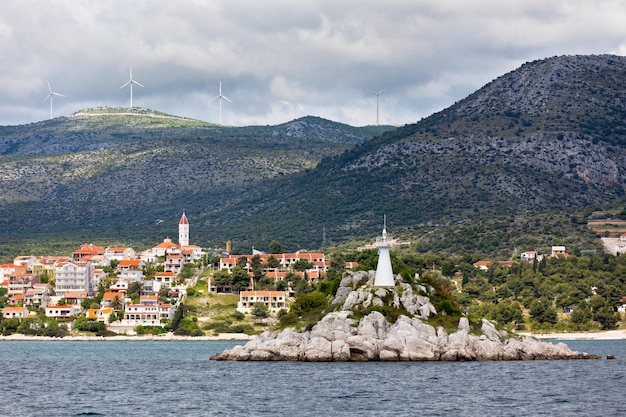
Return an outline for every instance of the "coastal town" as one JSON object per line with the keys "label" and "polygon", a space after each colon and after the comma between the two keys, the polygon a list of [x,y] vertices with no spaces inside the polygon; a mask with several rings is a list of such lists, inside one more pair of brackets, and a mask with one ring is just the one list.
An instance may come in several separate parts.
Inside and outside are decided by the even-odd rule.
{"label": "coastal town", "polygon": [[[55,336],[66,336],[72,331],[92,331],[99,335],[118,335],[157,334],[174,331],[183,314],[183,304],[198,292],[206,292],[207,296],[229,295],[237,298],[236,311],[240,316],[279,317],[287,313],[298,294],[314,290],[327,276],[332,262],[321,252],[299,251],[295,253],[285,253],[275,247],[269,254],[253,249],[251,254],[232,254],[229,241],[224,251],[216,254],[190,243],[190,223],[184,211],[178,223],[178,242],[167,237],[153,247],[137,252],[131,247],[101,247],[91,243],[84,244],[69,256],[29,255],[16,256],[13,262],[0,265],[0,301],[2,305],[3,335],[15,333]],[[472,263],[473,269],[488,276],[499,268],[512,269],[518,263],[543,266],[548,259],[568,259],[566,246],[552,246],[550,253],[541,254],[536,251],[525,251],[514,261],[479,260]],[[461,298],[470,296],[475,287],[471,282],[463,282],[461,269],[446,267],[444,261],[438,272],[448,276]],[[341,260],[340,270],[357,270],[359,262]],[[178,334],[200,336],[207,335],[203,329],[195,324],[194,328]],[[573,303],[562,305],[564,314],[573,313],[577,306]],[[617,314],[626,312],[626,297],[621,297],[621,304],[617,306]],[[365,251],[375,249],[380,242],[359,249]],[[500,290],[493,284],[493,291],[499,294],[510,290]],[[403,245],[408,243],[394,240],[392,244]],[[591,295],[596,295],[596,287],[591,287]],[[562,304],[555,296],[551,302]],[[626,240],[625,233],[620,239],[621,244]],[[240,326],[233,332],[244,332]],[[513,316],[521,318],[521,310]],[[248,328],[248,334],[255,332]]]}
{"label": "coastal town", "polygon": [[[190,225],[184,212],[178,224],[178,244],[168,237],[153,247],[138,253],[131,247],[102,247],[92,244],[84,244],[69,256],[17,256],[13,263],[0,265],[0,294],[5,299],[1,318],[21,320],[43,315],[47,318],[56,319],[68,330],[73,330],[78,318],[104,324],[106,331],[117,334],[134,335],[138,326],[144,327],[155,326],[166,328],[174,319],[177,310],[186,299],[188,288],[197,285],[200,271],[207,269],[215,273],[207,274],[207,290],[214,294],[239,294],[238,313],[249,314],[259,305],[271,315],[288,308],[295,295],[288,277],[294,276],[314,285],[330,266],[323,253],[308,252],[267,254],[254,250],[252,255],[231,255],[229,244],[220,256],[218,266],[208,265],[208,254],[200,247],[189,243]],[[257,262],[263,265],[263,276],[279,285],[280,291],[255,290],[253,265]],[[243,282],[234,284],[218,278],[233,273],[237,267],[248,272]],[[346,269],[358,266],[353,262],[347,262]]]}

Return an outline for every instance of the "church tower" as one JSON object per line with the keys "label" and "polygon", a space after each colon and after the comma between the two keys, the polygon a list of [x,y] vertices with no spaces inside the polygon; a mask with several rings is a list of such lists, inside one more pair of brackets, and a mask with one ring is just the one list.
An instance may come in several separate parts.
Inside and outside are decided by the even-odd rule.
{"label": "church tower", "polygon": [[189,244],[189,223],[187,218],[184,212],[183,213],[179,223],[179,245],[182,246],[188,246]]}
{"label": "church tower", "polygon": [[382,237],[377,238],[375,245],[378,247],[379,255],[374,285],[376,287],[394,287],[395,283],[392,268],[390,257],[390,248],[392,243],[390,238],[388,238],[386,228],[386,214],[384,220],[384,225],[382,233]]}

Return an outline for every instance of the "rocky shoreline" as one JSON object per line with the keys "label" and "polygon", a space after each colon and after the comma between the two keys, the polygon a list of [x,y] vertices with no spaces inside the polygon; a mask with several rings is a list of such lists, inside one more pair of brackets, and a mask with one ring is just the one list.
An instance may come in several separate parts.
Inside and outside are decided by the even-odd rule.
{"label": "rocky shoreline", "polygon": [[212,360],[244,361],[297,361],[320,362],[371,361],[487,361],[597,359],[596,355],[573,351],[563,343],[555,344],[539,341],[530,337],[516,338],[497,330],[491,322],[483,319],[480,335],[471,334],[468,319],[461,318],[457,332],[449,334],[441,327],[436,329],[416,318],[401,317],[393,324],[388,323],[381,313],[374,311],[356,323],[347,312],[334,312],[327,315],[309,331],[299,332],[290,328],[279,332],[267,331],[243,346],[239,345],[211,357]]}
{"label": "rocky shoreline", "polygon": [[[314,326],[301,332],[289,327],[281,331],[266,331],[243,346],[239,345],[211,357],[212,360],[244,361],[298,361],[321,362],[368,361],[468,361],[598,359],[595,355],[573,351],[563,343],[554,344],[529,337],[520,338],[498,330],[493,323],[487,320],[482,320],[479,334],[473,334],[467,317],[460,317],[457,330],[448,334],[443,327],[433,327],[424,321],[437,313],[427,294],[433,295],[434,289],[426,284],[409,285],[396,276],[395,288],[373,287],[374,271],[348,274],[342,281],[331,304],[333,311],[327,314]],[[353,318],[354,312],[377,306],[386,306],[406,312],[393,323],[388,322],[383,314],[375,310],[358,320]]]}

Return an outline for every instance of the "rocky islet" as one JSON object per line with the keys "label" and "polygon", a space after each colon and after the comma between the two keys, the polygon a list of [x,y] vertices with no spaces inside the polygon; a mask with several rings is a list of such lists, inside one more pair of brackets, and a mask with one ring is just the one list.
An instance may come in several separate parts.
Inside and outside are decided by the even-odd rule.
{"label": "rocky islet", "polygon": [[[343,279],[331,304],[338,309],[327,314],[311,328],[300,332],[290,327],[281,331],[266,331],[243,346],[240,345],[210,357],[214,360],[249,361],[308,361],[312,362],[349,361],[472,361],[598,359],[595,355],[573,351],[564,343],[553,344],[539,341],[531,337],[518,337],[496,329],[495,324],[485,319],[481,321],[480,334],[472,334],[469,321],[466,317],[460,317],[457,331],[449,333],[441,326],[436,328],[424,321],[437,313],[428,296],[422,295],[428,292],[426,286],[403,283],[396,278],[396,286],[392,288],[376,288],[372,286],[375,273],[361,271],[347,276]],[[358,320],[353,318],[355,309],[384,305],[405,309],[408,315],[402,315],[393,323],[388,322],[384,315],[378,311],[372,311]]]}

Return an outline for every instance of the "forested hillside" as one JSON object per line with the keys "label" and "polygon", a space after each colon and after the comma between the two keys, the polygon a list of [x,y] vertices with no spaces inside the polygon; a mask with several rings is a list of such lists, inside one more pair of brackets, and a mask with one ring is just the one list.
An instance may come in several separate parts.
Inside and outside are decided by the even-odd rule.
{"label": "forested hillside", "polygon": [[180,213],[185,210],[192,221],[194,242],[203,245],[221,243],[209,224],[203,228],[198,218],[223,207],[226,202],[240,201],[257,184],[315,167],[323,157],[337,154],[391,128],[383,126],[357,128],[314,117],[307,117],[275,126],[225,127],[142,109],[97,108],[85,110],[71,116],[28,125],[0,127],[0,235],[7,254],[16,246],[37,245],[43,241],[57,246],[65,242],[96,241],[152,244],[175,232]]}

